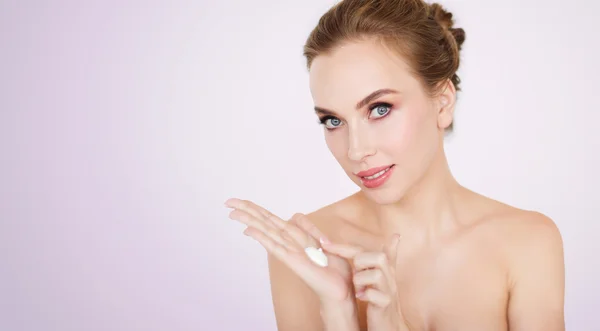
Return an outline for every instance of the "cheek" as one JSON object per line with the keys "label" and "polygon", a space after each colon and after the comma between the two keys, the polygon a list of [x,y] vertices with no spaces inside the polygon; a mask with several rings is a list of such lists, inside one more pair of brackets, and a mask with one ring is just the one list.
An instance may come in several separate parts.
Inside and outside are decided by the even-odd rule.
{"label": "cheek", "polygon": [[325,132],[325,141],[327,146],[329,150],[337,161],[343,164],[345,159],[346,159],[348,147],[347,145],[347,141],[344,137],[340,132]]}
{"label": "cheek", "polygon": [[411,160],[421,159],[431,143],[435,143],[436,139],[430,139],[430,137],[435,137],[435,131],[436,124],[432,122],[432,118],[428,114],[427,109],[422,106],[418,106],[414,108],[406,108],[399,111],[377,128],[376,133],[378,137],[377,139],[380,143],[380,150],[397,161],[403,163],[411,162]]}
{"label": "cheek", "polygon": [[385,119],[375,128],[374,132],[377,136],[377,140],[379,143],[379,150],[392,157],[403,159],[405,154],[410,152],[411,148],[417,140],[417,125],[418,119],[415,112],[406,109],[402,109],[393,114],[390,114],[389,118]]}

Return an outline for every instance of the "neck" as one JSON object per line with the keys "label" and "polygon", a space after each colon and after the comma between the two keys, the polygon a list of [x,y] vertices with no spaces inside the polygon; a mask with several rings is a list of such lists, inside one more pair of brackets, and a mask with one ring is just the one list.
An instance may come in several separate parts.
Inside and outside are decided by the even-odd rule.
{"label": "neck", "polygon": [[401,200],[391,204],[382,205],[378,204],[372,204],[372,210],[379,223],[379,229],[385,237],[394,233],[430,241],[449,233],[458,227],[457,206],[462,187],[457,182],[451,173],[443,150],[436,158],[429,169],[415,185],[405,194]]}

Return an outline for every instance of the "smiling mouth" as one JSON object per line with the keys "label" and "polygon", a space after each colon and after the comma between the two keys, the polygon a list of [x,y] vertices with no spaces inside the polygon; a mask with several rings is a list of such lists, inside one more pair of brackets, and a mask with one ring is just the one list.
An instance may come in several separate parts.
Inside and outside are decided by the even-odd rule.
{"label": "smiling mouth", "polygon": [[375,179],[381,176],[391,169],[394,165],[393,165],[389,167],[385,169],[384,169],[373,175],[369,176],[360,176],[361,178],[369,180]]}

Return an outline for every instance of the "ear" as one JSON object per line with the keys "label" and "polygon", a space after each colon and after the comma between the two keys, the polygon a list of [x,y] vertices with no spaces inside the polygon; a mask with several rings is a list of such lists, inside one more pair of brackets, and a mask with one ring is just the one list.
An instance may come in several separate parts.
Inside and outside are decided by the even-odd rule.
{"label": "ear", "polygon": [[437,97],[437,101],[436,105],[438,112],[438,129],[444,130],[449,127],[452,123],[454,115],[455,104],[456,100],[456,90],[454,85],[451,80],[448,79],[442,87],[442,91]]}

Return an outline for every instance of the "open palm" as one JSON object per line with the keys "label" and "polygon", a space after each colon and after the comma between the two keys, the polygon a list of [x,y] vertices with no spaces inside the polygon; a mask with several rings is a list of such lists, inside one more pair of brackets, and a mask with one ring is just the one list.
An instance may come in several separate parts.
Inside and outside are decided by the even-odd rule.
{"label": "open palm", "polygon": [[320,247],[320,243],[329,242],[323,233],[302,214],[295,214],[290,221],[286,222],[263,208],[249,201],[236,199],[231,199],[226,202],[227,207],[233,208],[230,214],[230,218],[238,221],[248,226],[243,233],[258,241],[267,251],[281,261],[307,283],[322,299],[335,300],[344,300],[353,295],[352,270],[347,260],[339,255],[324,251],[328,259],[328,265],[324,267],[319,266],[310,259],[305,252],[306,247]]}

